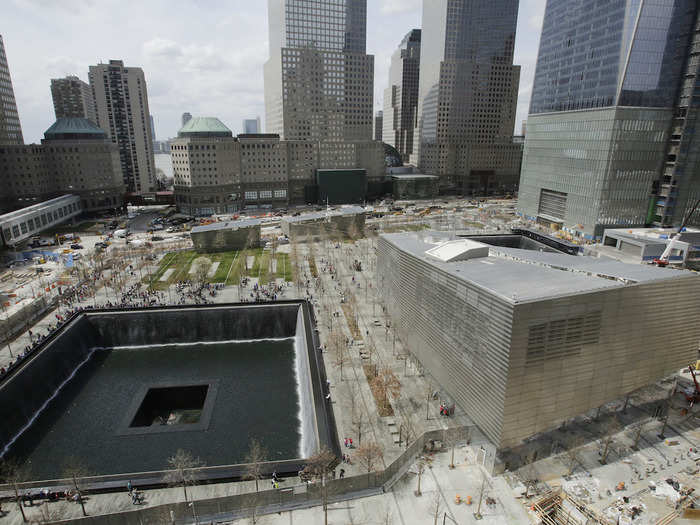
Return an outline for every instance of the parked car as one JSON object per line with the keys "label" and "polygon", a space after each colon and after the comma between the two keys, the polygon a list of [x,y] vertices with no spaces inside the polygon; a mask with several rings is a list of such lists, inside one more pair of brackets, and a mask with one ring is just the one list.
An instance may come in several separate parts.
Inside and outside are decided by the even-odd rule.
{"label": "parked car", "polygon": [[164,238],[160,236],[154,236],[150,238],[152,239],[150,240],[155,241],[160,241],[164,240]]}
{"label": "parked car", "polygon": [[83,249],[83,246],[79,244],[72,244],[71,243],[70,248],[74,250],[79,250]]}

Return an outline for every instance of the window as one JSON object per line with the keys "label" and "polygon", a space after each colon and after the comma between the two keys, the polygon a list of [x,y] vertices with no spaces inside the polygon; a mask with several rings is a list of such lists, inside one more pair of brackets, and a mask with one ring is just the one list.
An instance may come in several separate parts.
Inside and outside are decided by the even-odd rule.
{"label": "window", "polygon": [[256,191],[246,191],[245,194],[245,199],[248,200],[257,200],[258,196]]}

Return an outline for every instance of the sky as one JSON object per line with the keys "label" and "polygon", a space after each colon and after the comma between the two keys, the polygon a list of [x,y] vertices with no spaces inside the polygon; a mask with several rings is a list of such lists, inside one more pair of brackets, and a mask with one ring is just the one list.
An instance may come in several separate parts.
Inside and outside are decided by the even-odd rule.
{"label": "sky", "polygon": [[[157,139],[162,140],[177,135],[182,113],[186,111],[195,116],[216,116],[236,134],[242,131],[242,119],[260,116],[264,123],[263,66],[268,57],[267,0],[3,0],[0,33],[3,37],[25,142],[40,142],[44,131],[55,121],[50,90],[50,79],[74,74],[87,82],[88,66],[121,58],[126,66],[141,67],[145,72],[151,113],[154,117]],[[382,110],[383,91],[387,87],[390,56],[406,33],[421,24],[422,0],[368,0],[367,53],[375,55],[374,107]],[[527,114],[546,0],[520,0],[514,63],[522,66],[516,123],[517,134]]]}

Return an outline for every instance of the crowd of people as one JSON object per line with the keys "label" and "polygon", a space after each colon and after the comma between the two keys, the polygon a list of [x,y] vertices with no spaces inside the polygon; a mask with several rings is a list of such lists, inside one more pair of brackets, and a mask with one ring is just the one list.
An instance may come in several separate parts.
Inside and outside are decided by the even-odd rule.
{"label": "crowd of people", "polygon": [[[248,297],[241,297],[241,302],[252,302],[275,301],[277,300],[279,296],[283,295],[285,290],[285,286],[280,284],[272,283],[272,282],[265,286],[259,285],[258,283],[254,283],[252,289]],[[247,279],[245,281],[247,284]]]}

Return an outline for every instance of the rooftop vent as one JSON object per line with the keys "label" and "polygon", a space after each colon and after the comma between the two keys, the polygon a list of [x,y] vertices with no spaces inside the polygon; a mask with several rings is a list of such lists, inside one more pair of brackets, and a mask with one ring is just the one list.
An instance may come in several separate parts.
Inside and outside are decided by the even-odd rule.
{"label": "rooftop vent", "polygon": [[462,261],[477,258],[489,257],[489,246],[485,244],[465,239],[459,239],[441,243],[437,246],[426,251],[425,254],[443,262],[451,262]]}

